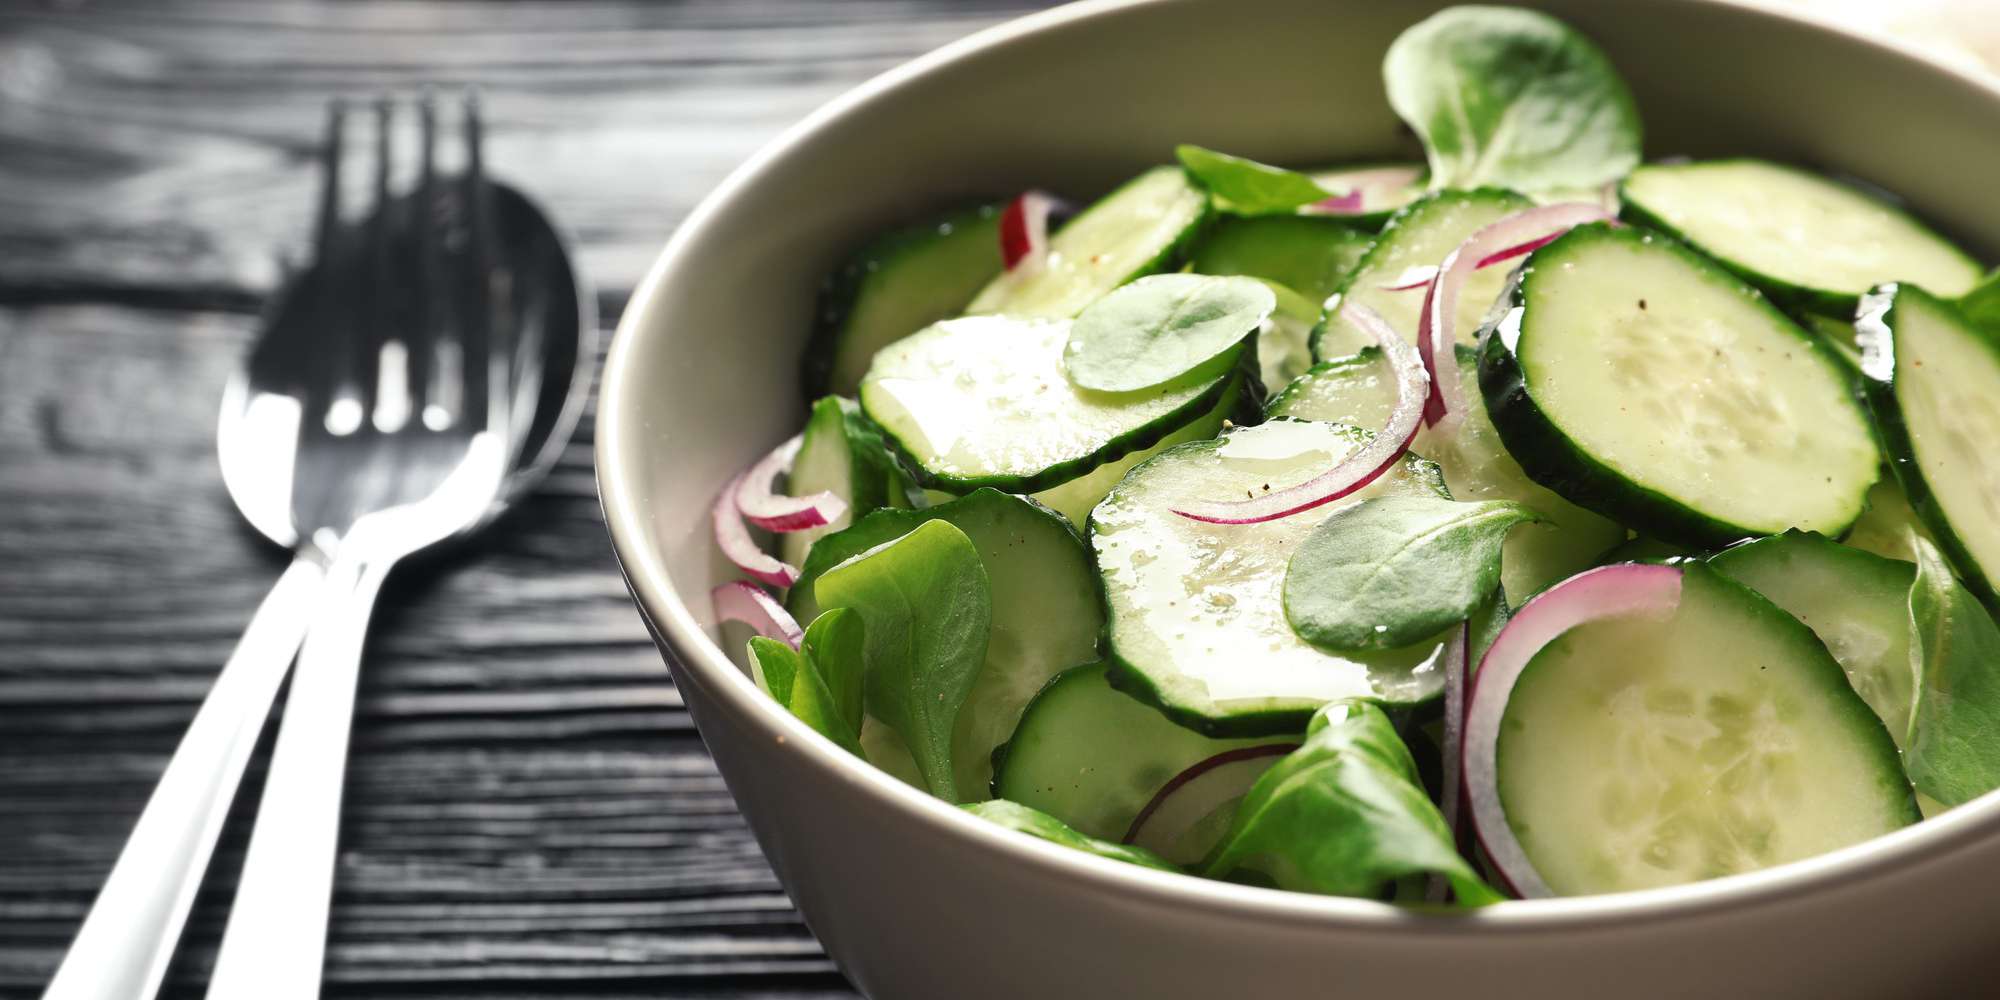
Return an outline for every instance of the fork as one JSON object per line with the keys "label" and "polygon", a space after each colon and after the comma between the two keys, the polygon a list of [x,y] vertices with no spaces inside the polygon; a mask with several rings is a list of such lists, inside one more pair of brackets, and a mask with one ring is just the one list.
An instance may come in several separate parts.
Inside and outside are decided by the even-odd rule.
{"label": "fork", "polygon": [[[377,105],[375,208],[363,230],[364,247],[333,248],[336,261],[349,254],[350,266],[327,268],[323,334],[297,346],[311,355],[291,502],[303,536],[329,555],[318,615],[300,652],[236,895],[207,992],[219,1000],[318,996],[335,864],[342,783],[364,639],[377,594],[392,568],[404,558],[474,526],[503,501],[506,471],[511,463],[512,337],[494,304],[497,277],[481,152],[481,122],[476,98],[465,106],[465,168],[455,205],[463,211],[463,251],[450,255],[439,233],[440,214],[454,203],[437,199],[435,113],[429,99],[420,105],[423,140],[415,198],[390,197],[391,105]],[[414,245],[407,276],[396,271],[396,247]]]}
{"label": "fork", "polygon": [[[343,103],[329,105],[313,263],[288,288],[249,361],[228,387],[217,438],[225,484],[244,515],[263,535],[294,551],[294,561],[265,600],[183,739],[43,1000],[145,1000],[157,991],[252,749],[296,651],[298,660],[236,900],[210,984],[211,997],[302,998],[318,994],[335,857],[342,778],[362,646],[375,599],[390,570],[404,557],[482,524],[504,504],[525,421],[509,422],[514,410],[533,415],[540,374],[539,328],[514,338],[510,310],[494,308],[510,279],[496,259],[476,99],[464,105],[466,169],[449,191],[437,175],[436,103],[428,96],[418,104],[422,138],[417,190],[404,198],[390,197],[392,104],[377,103],[373,210],[357,228],[340,224]],[[540,475],[533,468],[514,475],[516,490]]]}

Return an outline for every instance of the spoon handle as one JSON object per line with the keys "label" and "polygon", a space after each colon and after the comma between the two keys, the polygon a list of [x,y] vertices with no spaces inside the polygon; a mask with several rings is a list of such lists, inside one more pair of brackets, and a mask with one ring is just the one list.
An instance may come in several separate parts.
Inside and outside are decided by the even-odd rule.
{"label": "spoon handle", "polygon": [[395,559],[370,559],[360,553],[367,545],[343,544],[327,571],[316,615],[299,656],[235,897],[206,994],[210,1000],[302,1000],[319,996],[337,848],[343,781],[362,653],[375,599]]}
{"label": "spoon handle", "polygon": [[156,994],[259,735],[287,671],[311,621],[313,600],[326,574],[319,556],[301,553],[266,596],[183,737],[42,1000],[147,1000]]}

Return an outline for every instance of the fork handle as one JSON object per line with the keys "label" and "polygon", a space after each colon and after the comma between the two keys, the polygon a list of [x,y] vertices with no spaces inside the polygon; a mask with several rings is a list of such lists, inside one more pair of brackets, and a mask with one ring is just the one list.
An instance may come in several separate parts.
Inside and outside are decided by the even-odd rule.
{"label": "fork handle", "polygon": [[319,996],[337,848],[343,780],[361,658],[373,605],[394,560],[368,560],[357,553],[369,546],[343,543],[327,571],[317,612],[300,652],[233,905],[206,992],[209,1000],[308,1000]]}
{"label": "fork handle", "polygon": [[319,556],[302,552],[278,579],[215,681],[169,763],[63,961],[43,995],[43,1000],[146,1000],[156,994],[216,844],[242,776],[279,689],[311,621],[313,601],[326,572]]}

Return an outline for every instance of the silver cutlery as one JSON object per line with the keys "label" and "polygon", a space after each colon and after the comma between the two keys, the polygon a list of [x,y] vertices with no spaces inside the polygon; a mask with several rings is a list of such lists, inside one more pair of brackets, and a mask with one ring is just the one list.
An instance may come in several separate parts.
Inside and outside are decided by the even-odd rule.
{"label": "silver cutlery", "polygon": [[319,992],[336,852],[342,780],[366,628],[381,585],[398,562],[487,524],[544,476],[577,422],[595,358],[595,305],[546,215],[522,194],[484,174],[479,106],[466,100],[463,169],[455,178],[440,175],[435,104],[428,96],[417,104],[421,141],[415,190],[392,196],[392,104],[377,103],[373,210],[355,226],[340,221],[343,105],[329,108],[314,263],[290,284],[247,363],[227,387],[217,434],[224,479],[241,513],[263,536],[295,553],[195,717],[43,1000],[143,1000],[156,994],[257,739],[296,652],[297,660],[247,856],[210,985],[210,997],[306,998]]}

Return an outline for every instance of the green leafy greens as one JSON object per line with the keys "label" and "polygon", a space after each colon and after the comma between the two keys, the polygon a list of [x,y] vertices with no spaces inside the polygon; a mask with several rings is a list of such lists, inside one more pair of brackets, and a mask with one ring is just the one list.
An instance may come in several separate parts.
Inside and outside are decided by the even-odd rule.
{"label": "green leafy greens", "polygon": [[934,520],[827,571],[815,584],[816,600],[826,608],[852,608],[864,622],[865,697],[872,713],[904,738],[932,794],[951,802],[959,801],[951,758],[954,720],[977,679],[985,657],[992,611],[991,587],[978,550],[962,530],[946,521]]}
{"label": "green leafy greens", "polygon": [[810,656],[780,640],[759,636],[749,640],[748,648],[755,677],[761,687],[802,722],[857,756],[861,755],[858,711],[851,721],[828,682]]}
{"label": "green leafy greens", "polygon": [[1008,800],[990,800],[961,807],[968,811],[998,825],[1053,843],[1108,859],[1165,871],[1180,872],[1179,868],[1153,852],[1139,847],[1107,841],[1081,833],[1046,813]]}
{"label": "green leafy greens", "polygon": [[2000,269],[1995,269],[1976,286],[1958,300],[1959,307],[1965,316],[1974,324],[1991,335],[2000,336]]}
{"label": "green leafy greens", "polygon": [[1502,545],[1509,531],[1516,525],[1543,520],[1534,510],[1512,501],[1458,502],[1432,497],[1375,497],[1337,512],[1312,531],[1292,555],[1285,577],[1283,595],[1286,614],[1295,632],[1311,643],[1339,650],[1393,649],[1413,644],[1468,616],[1493,593],[1500,580]]}
{"label": "green leafy greens", "polygon": [[1181,145],[1176,148],[1176,156],[1192,179],[1209,192],[1219,208],[1232,214],[1248,216],[1291,214],[1301,207],[1335,196],[1306,175],[1193,145]]}
{"label": "green leafy greens", "polygon": [[1167,273],[1138,279],[1112,292],[1083,311],[1074,322],[1064,354],[1064,365],[1070,380],[1082,388],[1108,392],[1132,392],[1166,383],[1228,352],[1256,332],[1277,306],[1277,296],[1268,284],[1253,278]]}
{"label": "green leafy greens", "polygon": [[1229,831],[1204,873],[1213,878],[1239,877],[1250,872],[1285,889],[1346,896],[1375,897],[1401,878],[1435,873],[1447,877],[1462,905],[1483,905],[1501,898],[1457,851],[1451,831],[1421,785],[1414,760],[1382,709],[1364,701],[1330,703],[1312,718],[1304,744],[1266,771],[1245,795]]}
{"label": "green leafy greens", "polygon": [[1911,651],[1917,667],[1917,691],[1904,758],[1905,768],[1917,790],[1948,806],[1962,804],[2000,785],[2000,629],[1986,610],[1954,576],[1935,546],[1920,538],[1913,538],[1919,570],[1909,595],[1909,608],[1916,641]]}
{"label": "green leafy greens", "polygon": [[1641,159],[1641,126],[1634,98],[1603,52],[1582,35],[1548,15],[1522,9],[1460,5],[1445,10],[1407,29],[1390,47],[1382,70],[1391,106],[1424,142],[1433,188],[1505,187],[1524,192],[1570,192],[1593,189],[1625,176]]}

